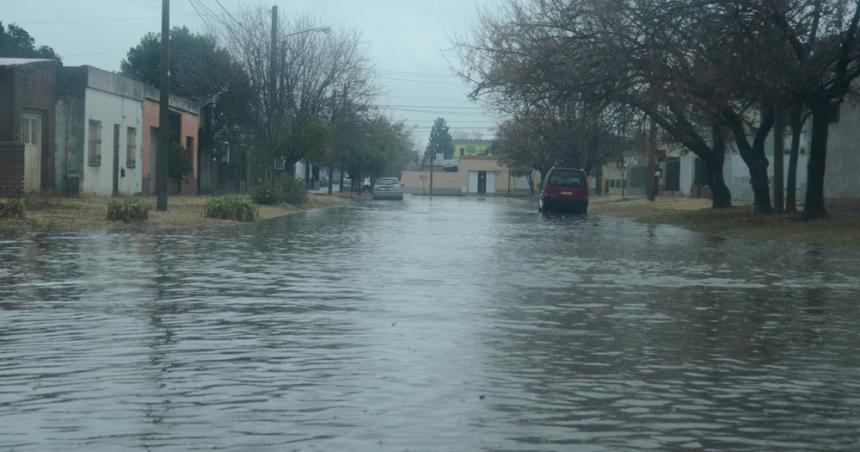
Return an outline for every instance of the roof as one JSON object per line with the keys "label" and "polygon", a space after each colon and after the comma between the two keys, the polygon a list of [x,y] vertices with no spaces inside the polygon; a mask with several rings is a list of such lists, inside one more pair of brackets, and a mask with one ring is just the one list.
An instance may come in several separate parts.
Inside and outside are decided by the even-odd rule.
{"label": "roof", "polygon": [[13,66],[29,64],[33,63],[46,62],[51,62],[56,61],[51,59],[43,59],[21,58],[0,58],[0,66]]}

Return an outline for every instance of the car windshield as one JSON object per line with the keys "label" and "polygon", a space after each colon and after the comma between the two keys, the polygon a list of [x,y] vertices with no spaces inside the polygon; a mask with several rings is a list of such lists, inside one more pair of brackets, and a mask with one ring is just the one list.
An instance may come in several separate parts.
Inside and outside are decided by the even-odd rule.
{"label": "car windshield", "polygon": [[399,182],[398,181],[397,179],[380,179],[376,181],[376,185],[382,186],[391,185],[395,185]]}
{"label": "car windshield", "polygon": [[580,187],[584,186],[584,177],[580,172],[566,171],[556,171],[552,173],[549,183],[552,185],[559,185]]}

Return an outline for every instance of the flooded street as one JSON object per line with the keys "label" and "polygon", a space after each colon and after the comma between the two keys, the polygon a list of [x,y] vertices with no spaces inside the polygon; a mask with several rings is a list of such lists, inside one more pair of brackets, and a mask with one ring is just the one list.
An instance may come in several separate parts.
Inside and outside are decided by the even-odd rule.
{"label": "flooded street", "polygon": [[860,440],[860,250],[718,239],[676,229],[596,216],[587,218],[541,217],[531,203],[501,199],[409,198],[404,202],[372,202],[322,210],[254,225],[159,233],[67,233],[0,238],[0,450],[187,450],[221,448],[236,450],[613,450],[631,448],[858,450]]}

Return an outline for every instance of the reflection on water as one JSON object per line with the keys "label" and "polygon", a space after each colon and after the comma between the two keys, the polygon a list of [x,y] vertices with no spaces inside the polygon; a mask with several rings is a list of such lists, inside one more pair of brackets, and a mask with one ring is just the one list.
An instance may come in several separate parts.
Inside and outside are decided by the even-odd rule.
{"label": "reflection on water", "polygon": [[668,227],[639,225],[609,218],[543,217],[521,200],[408,199],[405,203],[372,203],[331,209],[254,225],[191,232],[51,234],[0,238],[0,448],[17,450],[174,449],[196,448],[353,450],[600,449],[636,448],[853,449],[860,447],[860,381],[859,330],[860,251],[715,239]]}

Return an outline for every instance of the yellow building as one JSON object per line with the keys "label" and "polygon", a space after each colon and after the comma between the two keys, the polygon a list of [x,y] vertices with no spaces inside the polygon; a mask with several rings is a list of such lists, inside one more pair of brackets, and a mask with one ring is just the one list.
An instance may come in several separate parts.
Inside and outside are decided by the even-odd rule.
{"label": "yellow building", "polygon": [[[496,156],[465,156],[456,161],[448,161],[438,162],[433,171],[433,195],[509,195],[526,196],[530,194],[528,180],[525,176],[517,177],[511,176],[507,167],[499,162]],[[404,170],[401,174],[401,181],[404,186],[404,191],[415,194],[429,194],[430,172],[429,167],[423,170]],[[456,167],[452,166],[452,162],[457,162]]]}
{"label": "yellow building", "polygon": [[453,158],[457,159],[458,158],[473,156],[485,155],[489,154],[492,143],[490,140],[453,140],[452,142],[454,149]]}

